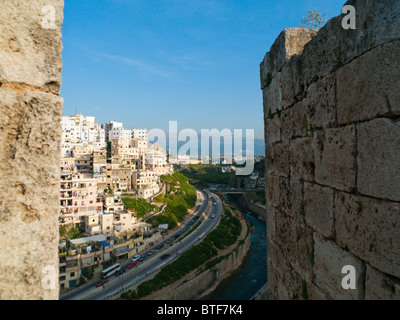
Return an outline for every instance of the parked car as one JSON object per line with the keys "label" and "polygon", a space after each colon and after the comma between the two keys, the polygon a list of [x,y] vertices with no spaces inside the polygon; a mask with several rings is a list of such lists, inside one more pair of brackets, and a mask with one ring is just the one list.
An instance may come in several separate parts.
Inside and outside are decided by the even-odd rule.
{"label": "parked car", "polygon": [[133,262],[138,261],[140,259],[140,255],[135,255],[132,259]]}
{"label": "parked car", "polygon": [[128,264],[127,268],[130,269],[134,267],[138,264],[138,261],[133,261]]}
{"label": "parked car", "polygon": [[154,254],[155,252],[156,251],[152,250],[147,254],[150,256]]}
{"label": "parked car", "polygon": [[145,255],[141,256],[141,258],[139,259],[139,263],[140,262],[144,261],[147,257],[147,255]]}
{"label": "parked car", "polygon": [[98,287],[102,286],[110,281],[108,279],[104,279],[102,280],[96,284],[96,287]]}

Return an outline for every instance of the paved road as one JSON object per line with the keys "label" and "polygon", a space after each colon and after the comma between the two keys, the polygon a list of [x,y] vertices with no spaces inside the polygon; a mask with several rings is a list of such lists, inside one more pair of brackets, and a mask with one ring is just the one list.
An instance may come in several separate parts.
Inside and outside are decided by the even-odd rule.
{"label": "paved road", "polygon": [[[169,238],[173,238],[174,234],[164,241],[164,245],[163,249],[159,251],[154,255],[139,263],[138,266],[120,276],[114,276],[109,279],[111,281],[103,288],[96,288],[94,284],[86,287],[81,290],[76,290],[62,297],[62,300],[70,299],[75,300],[87,299],[88,300],[103,300],[120,290],[129,286],[148,275],[155,272],[163,266],[168,264],[177,259],[178,255],[200,242],[204,237],[208,233],[215,227],[222,213],[222,204],[219,198],[215,196],[206,190],[207,194],[203,194],[204,200],[197,216],[205,215],[207,211],[207,206],[211,206],[211,212],[206,218],[205,222],[195,230],[188,236],[183,239],[172,242],[172,246],[166,243]],[[159,257],[169,252],[169,257],[163,260]],[[214,199],[215,205],[209,202],[207,198]],[[121,267],[124,267],[130,262],[128,261]],[[216,217],[211,218],[212,214]],[[154,246],[158,247],[160,244]],[[142,255],[147,253],[145,251]]]}

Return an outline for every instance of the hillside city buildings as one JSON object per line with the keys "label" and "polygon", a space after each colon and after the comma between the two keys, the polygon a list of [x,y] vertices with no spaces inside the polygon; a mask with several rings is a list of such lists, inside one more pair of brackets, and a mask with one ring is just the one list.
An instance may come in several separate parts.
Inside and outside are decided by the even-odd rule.
{"label": "hillside city buildings", "polygon": [[147,129],[125,129],[122,123],[112,121],[102,125],[97,124],[94,117],[77,114],[70,117],[62,117],[61,170],[59,224],[62,231],[77,228],[83,232],[83,238],[61,241],[59,246],[60,264],[60,289],[68,289],[77,286],[82,277],[88,275],[88,267],[93,271],[102,268],[104,263],[111,260],[127,259],[143,251],[144,247],[143,233],[148,230],[148,225],[139,221],[134,211],[127,210],[121,199],[121,193],[127,193],[132,198],[149,200],[159,194],[163,187],[159,177],[173,172],[173,166],[168,164],[166,152],[158,145],[152,145],[147,141]]}

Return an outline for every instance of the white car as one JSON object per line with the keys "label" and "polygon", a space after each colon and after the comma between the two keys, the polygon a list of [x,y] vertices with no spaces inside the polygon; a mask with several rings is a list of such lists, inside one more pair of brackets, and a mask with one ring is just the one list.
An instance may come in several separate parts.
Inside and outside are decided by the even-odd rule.
{"label": "white car", "polygon": [[215,218],[215,214],[213,214],[212,213],[211,218]]}
{"label": "white car", "polygon": [[132,259],[133,263],[134,261],[138,261],[140,259],[140,255],[137,255],[133,257]]}

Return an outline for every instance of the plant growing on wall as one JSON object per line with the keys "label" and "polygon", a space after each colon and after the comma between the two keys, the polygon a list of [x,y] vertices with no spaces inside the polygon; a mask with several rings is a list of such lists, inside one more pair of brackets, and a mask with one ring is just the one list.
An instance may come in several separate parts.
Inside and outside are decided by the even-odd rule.
{"label": "plant growing on wall", "polygon": [[308,11],[308,15],[304,17],[302,19],[300,27],[303,28],[307,28],[317,30],[319,29],[327,22],[325,13],[323,16],[322,14],[317,12],[316,9],[314,9]]}

